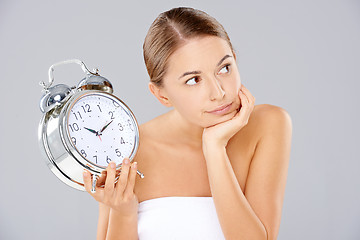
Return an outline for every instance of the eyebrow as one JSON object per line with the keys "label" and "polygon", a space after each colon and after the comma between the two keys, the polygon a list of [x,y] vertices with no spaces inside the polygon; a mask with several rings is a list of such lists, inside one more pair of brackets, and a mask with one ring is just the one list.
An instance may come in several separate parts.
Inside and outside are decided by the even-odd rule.
{"label": "eyebrow", "polygon": [[[200,71],[188,71],[190,72],[186,72],[182,74],[179,78],[180,79],[185,76],[188,75],[195,74],[199,74],[202,72]],[[233,57],[231,56],[227,54],[228,55],[226,55],[217,63],[217,67],[218,66],[226,59],[230,57]]]}

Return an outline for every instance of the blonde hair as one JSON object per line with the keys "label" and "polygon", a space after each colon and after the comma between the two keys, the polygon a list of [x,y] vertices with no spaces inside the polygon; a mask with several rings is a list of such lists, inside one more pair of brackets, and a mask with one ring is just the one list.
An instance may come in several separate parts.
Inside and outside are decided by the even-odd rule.
{"label": "blonde hair", "polygon": [[166,73],[167,62],[172,53],[188,40],[195,37],[204,36],[217,36],[227,41],[233,53],[235,53],[227,33],[221,24],[214,18],[203,11],[188,7],[179,7],[171,9],[160,14],[154,21],[150,27],[143,43],[143,52],[145,64],[151,81],[158,87],[163,87],[163,78]]}

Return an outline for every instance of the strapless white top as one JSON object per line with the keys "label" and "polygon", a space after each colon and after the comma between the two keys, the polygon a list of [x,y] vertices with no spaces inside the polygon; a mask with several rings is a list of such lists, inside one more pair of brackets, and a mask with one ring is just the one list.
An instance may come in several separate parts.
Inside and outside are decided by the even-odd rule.
{"label": "strapless white top", "polygon": [[139,203],[138,214],[138,232],[139,240],[208,240],[225,240],[218,218],[212,197],[194,197],[172,196],[170,197],[163,197],[146,200]]}

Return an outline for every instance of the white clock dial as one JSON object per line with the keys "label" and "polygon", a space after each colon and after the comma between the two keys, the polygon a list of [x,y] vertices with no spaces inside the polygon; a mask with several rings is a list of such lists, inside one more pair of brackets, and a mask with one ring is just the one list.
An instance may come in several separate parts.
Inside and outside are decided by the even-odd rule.
{"label": "white clock dial", "polygon": [[106,94],[96,93],[91,93],[80,97],[68,111],[68,119],[67,130],[74,146],[83,157],[94,164],[106,167],[111,160],[117,163],[115,164],[120,164],[124,157],[129,157],[132,153],[135,145],[137,128],[136,123],[131,116],[124,104],[116,98]]}

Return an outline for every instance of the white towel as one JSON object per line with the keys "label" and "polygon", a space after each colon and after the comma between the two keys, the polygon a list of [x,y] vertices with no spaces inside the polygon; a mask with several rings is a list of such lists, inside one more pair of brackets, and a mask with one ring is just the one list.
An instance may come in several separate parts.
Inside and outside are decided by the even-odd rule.
{"label": "white towel", "polygon": [[208,240],[221,240],[225,239],[217,216],[215,206],[212,197],[194,197],[173,196],[169,197],[163,197],[146,200],[139,204],[138,217],[138,230],[139,240]]}

